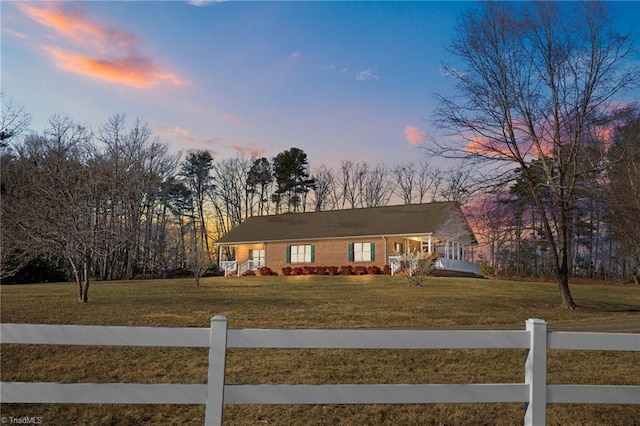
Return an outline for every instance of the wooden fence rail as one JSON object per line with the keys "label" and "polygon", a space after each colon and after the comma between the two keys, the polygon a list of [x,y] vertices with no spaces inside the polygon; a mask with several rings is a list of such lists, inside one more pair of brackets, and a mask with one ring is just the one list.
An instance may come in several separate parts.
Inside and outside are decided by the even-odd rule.
{"label": "wooden fence rail", "polygon": [[[546,421],[546,407],[547,403],[640,404],[640,386],[576,385],[546,385],[547,351],[551,349],[640,351],[640,334],[616,333],[547,332],[547,323],[539,319],[527,319],[525,330],[486,331],[440,330],[290,330],[264,329],[228,329],[228,319],[223,316],[213,316],[210,328],[178,328],[15,324],[0,324],[0,343],[110,346],[209,347],[208,384],[36,383],[0,382],[0,400],[4,403],[93,403],[124,404],[206,404],[205,425],[222,425],[224,404],[413,404],[446,403],[526,403],[524,425],[544,425]],[[226,348],[402,349],[525,349],[525,382],[492,384],[410,384],[258,385],[243,385],[225,384]]]}

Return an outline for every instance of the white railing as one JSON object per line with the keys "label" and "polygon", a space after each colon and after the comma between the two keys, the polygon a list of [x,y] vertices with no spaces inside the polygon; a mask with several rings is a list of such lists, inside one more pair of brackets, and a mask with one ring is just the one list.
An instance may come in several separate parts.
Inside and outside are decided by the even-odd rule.
{"label": "white railing", "polygon": [[481,275],[480,270],[480,266],[474,263],[470,262],[452,259],[442,258],[438,258],[435,262],[435,268],[438,269],[445,270],[468,273],[476,275]]}
{"label": "white railing", "polygon": [[237,263],[234,259],[234,261],[220,261],[220,266],[223,271],[224,271],[224,275],[225,277],[232,273],[237,272]]}
{"label": "white railing", "polygon": [[249,260],[239,265],[237,261],[221,261],[220,264],[224,272],[225,277],[235,272],[239,277],[248,270],[256,270],[265,265],[264,260]]}
{"label": "white railing", "polygon": [[400,270],[405,269],[407,270],[408,275],[412,275],[414,271],[418,268],[419,260],[421,259],[410,256],[389,256],[389,263],[391,271],[391,275],[393,275]]}
{"label": "white railing", "polygon": [[389,256],[389,262],[391,273],[391,275],[395,275],[396,272],[401,269],[402,265],[401,256]]}
{"label": "white railing", "polygon": [[[0,382],[0,400],[5,403],[73,403],[148,404],[206,404],[205,425],[222,425],[224,404],[416,404],[439,403],[526,403],[524,425],[545,425],[547,403],[626,404],[640,404],[640,385],[615,386],[603,385],[547,385],[547,351],[551,349],[640,351],[640,334],[547,332],[547,322],[537,319],[527,320],[524,331],[400,330],[287,330],[265,329],[228,329],[228,319],[221,315],[211,319],[211,328],[172,328],[11,324],[0,324],[0,343],[28,344],[189,347],[209,347],[208,384],[36,383]],[[404,349],[525,349],[525,383],[473,384],[409,384],[257,385],[239,385],[225,384],[226,348]]]}
{"label": "white railing", "polygon": [[240,276],[248,270],[252,270],[254,269],[252,260],[247,260],[245,263],[241,264],[238,265],[238,271],[237,275]]}

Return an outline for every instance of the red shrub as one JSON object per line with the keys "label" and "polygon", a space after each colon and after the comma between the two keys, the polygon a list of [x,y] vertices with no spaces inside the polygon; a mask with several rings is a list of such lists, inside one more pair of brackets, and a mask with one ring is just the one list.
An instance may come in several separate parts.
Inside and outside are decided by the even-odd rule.
{"label": "red shrub", "polygon": [[285,267],[281,268],[281,271],[284,276],[287,276],[291,274],[292,272],[292,268],[287,266],[288,267]]}
{"label": "red shrub", "polygon": [[339,270],[340,275],[353,275],[354,273],[354,269],[351,265],[347,265],[345,266],[341,266]]}
{"label": "red shrub", "polygon": [[265,266],[258,269],[261,276],[274,276],[278,274],[275,271],[271,270],[271,268]]}
{"label": "red shrub", "polygon": [[292,271],[291,275],[302,275],[303,273],[303,269],[300,267],[294,267]]}
{"label": "red shrub", "polygon": [[391,269],[390,265],[384,265],[383,269],[382,270],[382,274],[389,275],[391,274]]}
{"label": "red shrub", "polygon": [[367,272],[370,274],[381,274],[381,270],[378,266],[374,265],[372,265],[367,267]]}
{"label": "red shrub", "polygon": [[367,268],[359,265],[355,267],[355,274],[358,275],[365,275],[369,272],[367,272]]}
{"label": "red shrub", "polygon": [[329,271],[328,267],[320,266],[319,265],[316,269],[316,274],[319,275],[329,275]]}
{"label": "red shrub", "polygon": [[327,268],[329,275],[338,275],[340,272],[340,268],[335,266],[329,266],[331,267],[327,267]]}
{"label": "red shrub", "polygon": [[303,266],[302,269],[302,274],[305,275],[312,275],[316,274],[316,267],[312,266]]}

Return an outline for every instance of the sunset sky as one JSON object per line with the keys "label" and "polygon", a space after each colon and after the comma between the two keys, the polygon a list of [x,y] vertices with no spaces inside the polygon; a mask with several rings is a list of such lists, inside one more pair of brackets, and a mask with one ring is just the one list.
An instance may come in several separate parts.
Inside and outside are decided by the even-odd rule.
{"label": "sunset sky", "polygon": [[[467,2],[228,2],[183,1],[97,2],[19,2],[1,1],[1,78],[4,95],[23,105],[33,117],[31,129],[42,133],[51,114],[62,113],[95,129],[116,113],[125,113],[129,122],[137,118],[149,123],[155,134],[184,152],[206,148],[217,158],[233,157],[239,152],[270,158],[290,147],[302,148],[308,155],[311,165],[337,165],[342,160],[393,163],[422,160],[423,156],[416,148],[428,134],[438,134],[428,120],[434,109],[433,92],[449,93],[452,81],[439,70],[448,59],[445,48],[460,13],[478,4]],[[619,2],[612,5],[623,32],[638,31],[640,2]]]}

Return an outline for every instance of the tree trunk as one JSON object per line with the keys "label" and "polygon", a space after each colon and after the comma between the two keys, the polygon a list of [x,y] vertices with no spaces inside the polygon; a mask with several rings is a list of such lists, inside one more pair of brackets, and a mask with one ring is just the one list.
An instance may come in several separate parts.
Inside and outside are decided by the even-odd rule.
{"label": "tree trunk", "polygon": [[89,259],[84,259],[83,264],[82,279],[78,281],[79,287],[79,301],[84,303],[88,303],[88,294],[90,283],[90,268]]}
{"label": "tree trunk", "polygon": [[[560,267],[556,269],[556,278],[558,283],[561,299],[561,307],[573,310],[576,309],[576,305],[572,297],[569,287],[569,248],[570,242],[566,239],[568,235],[564,235],[560,238],[559,245],[560,254],[561,258]],[[567,233],[564,229],[560,232]]]}

